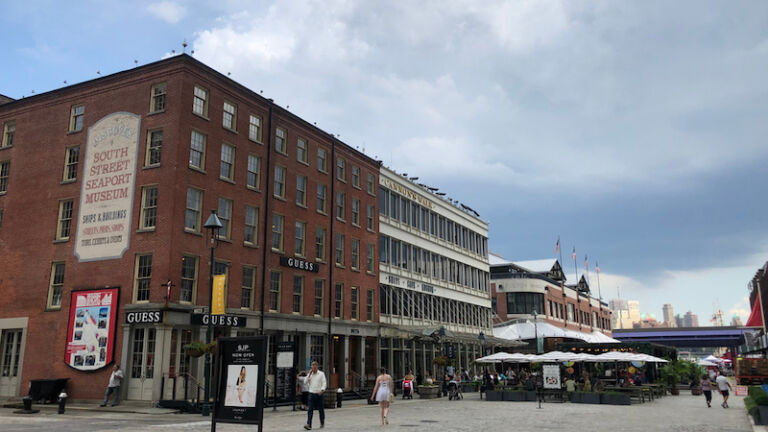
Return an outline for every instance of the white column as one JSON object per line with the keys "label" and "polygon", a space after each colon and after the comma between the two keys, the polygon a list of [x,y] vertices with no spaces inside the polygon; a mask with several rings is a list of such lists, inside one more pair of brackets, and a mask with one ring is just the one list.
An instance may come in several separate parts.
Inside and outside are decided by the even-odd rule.
{"label": "white column", "polygon": [[340,378],[340,383],[344,383],[341,387],[345,388],[345,389],[349,387],[348,379],[350,367],[349,362],[349,336],[344,335],[346,336],[342,336],[344,341],[343,344],[344,357],[343,372],[342,370],[343,375]]}

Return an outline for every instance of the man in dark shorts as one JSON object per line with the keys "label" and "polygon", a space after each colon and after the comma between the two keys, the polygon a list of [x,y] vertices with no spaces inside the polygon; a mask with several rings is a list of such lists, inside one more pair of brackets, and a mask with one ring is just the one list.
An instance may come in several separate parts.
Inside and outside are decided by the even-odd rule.
{"label": "man in dark shorts", "polygon": [[727,403],[729,395],[729,391],[732,387],[725,376],[721,374],[717,377],[716,381],[718,388],[720,392],[723,397],[723,403],[720,405],[724,408],[728,408],[728,403]]}

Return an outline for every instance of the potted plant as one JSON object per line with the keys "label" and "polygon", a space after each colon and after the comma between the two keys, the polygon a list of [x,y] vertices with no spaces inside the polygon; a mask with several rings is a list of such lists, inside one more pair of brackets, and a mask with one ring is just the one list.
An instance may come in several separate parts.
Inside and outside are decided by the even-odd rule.
{"label": "potted plant", "polygon": [[488,401],[500,401],[504,400],[503,396],[503,392],[504,393],[500,387],[496,387],[492,389],[487,389],[485,393],[487,402]]}
{"label": "potted plant", "polygon": [[677,360],[672,362],[668,363],[660,369],[660,372],[662,380],[666,385],[669,389],[672,395],[679,395],[679,390],[677,389],[677,385],[680,380],[680,371],[681,367],[677,364]]}
{"label": "potted plant", "polygon": [[631,403],[630,395],[625,393],[615,392],[605,392],[600,394],[600,404],[621,405],[630,405]]}
{"label": "potted plant", "polygon": [[503,400],[508,401],[526,401],[526,395],[522,388],[518,387],[506,387],[503,392]]}
{"label": "potted plant", "polygon": [[747,411],[753,417],[755,425],[768,425],[768,396],[761,386],[750,386],[748,390],[748,395],[744,400],[745,407]]}
{"label": "potted plant", "polygon": [[600,404],[601,402],[600,393],[597,393],[589,391],[578,391],[573,393],[573,397],[572,402],[576,403],[595,404]]}
{"label": "potted plant", "polygon": [[214,353],[216,349],[216,341],[214,341],[209,344],[202,342],[195,341],[197,342],[192,342],[183,346],[183,349],[186,355],[196,358],[201,356],[207,353]]}
{"label": "potted plant", "polygon": [[440,387],[437,385],[420,385],[416,387],[419,394],[419,399],[433,399],[438,397]]}

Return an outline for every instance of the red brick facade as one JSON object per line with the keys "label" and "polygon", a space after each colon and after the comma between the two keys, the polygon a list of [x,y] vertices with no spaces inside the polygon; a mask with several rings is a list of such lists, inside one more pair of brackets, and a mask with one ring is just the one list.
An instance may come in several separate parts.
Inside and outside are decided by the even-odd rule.
{"label": "red brick facade", "polygon": [[[220,198],[232,201],[229,237],[220,241],[214,259],[228,265],[227,312],[248,316],[250,328],[259,328],[262,287],[269,287],[271,270],[282,272],[279,311],[266,314],[265,319],[282,320],[300,318],[327,326],[330,294],[335,282],[343,284],[343,320],[348,327],[366,319],[366,290],[374,290],[372,299],[378,299],[378,257],[372,256],[373,271],[366,272],[367,244],[376,245],[379,212],[374,208],[372,230],[366,227],[367,206],[376,206],[376,197],[366,191],[369,174],[376,191],[379,163],[190,57],[185,55],[25,99],[0,105],[0,127],[14,121],[13,146],[0,148],[0,162],[11,162],[6,193],[0,192],[0,293],[0,330],[17,326],[13,318],[27,318],[22,347],[18,393],[24,395],[30,378],[71,378],[67,388],[73,398],[96,398],[102,395],[109,377],[109,368],[87,373],[70,368],[63,361],[72,290],[109,287],[120,287],[114,360],[129,360],[123,334],[126,309],[161,309],[185,312],[208,304],[208,233],[185,229],[187,190],[191,187],[202,191],[200,225],[219,204]],[[129,249],[118,259],[79,263],[74,252],[87,132],[89,127],[106,115],[125,111],[141,116]],[[294,257],[295,221],[306,222],[303,259],[320,265],[317,273],[280,266],[280,256]],[[136,254],[152,254],[149,302],[135,302]],[[197,256],[196,288],[191,302],[179,302],[183,256]],[[143,186],[158,187],[155,228],[141,231]],[[66,263],[60,306],[47,308],[52,275],[52,263]],[[60,200],[73,199],[70,239],[56,241]],[[190,138],[193,130],[206,135],[203,169],[190,168]],[[161,163],[152,167],[145,164],[149,132],[162,129]],[[62,182],[67,147],[80,146],[81,150],[76,181]],[[249,306],[242,309],[242,266],[255,266],[254,291]],[[255,245],[245,245],[245,206],[259,208]],[[232,180],[219,178],[223,142],[235,148]],[[282,251],[273,251],[271,245],[273,214],[284,215]],[[247,188],[248,154],[261,158],[259,187]],[[195,85],[208,90],[207,116],[199,116],[192,111]],[[152,85],[165,83],[165,106],[162,111],[150,113]],[[301,313],[293,314],[293,275],[304,276]],[[322,317],[314,317],[314,279],[325,279]],[[84,105],[83,129],[78,132],[69,132],[72,105]],[[326,229],[325,262],[315,260],[315,234],[318,227]],[[235,130],[222,127],[224,101],[237,106]],[[334,265],[334,234],[344,234],[344,267]],[[286,167],[285,197],[275,197],[275,167]],[[262,129],[260,143],[249,138],[249,115],[260,116]],[[326,215],[317,211],[317,183],[327,185]],[[306,206],[297,205],[297,175],[306,176]],[[334,192],[344,192],[346,200],[345,216],[337,220]],[[285,130],[286,154],[275,151],[275,128]],[[357,321],[351,319],[351,287],[359,287]],[[359,269],[352,269],[352,239],[360,240]],[[327,173],[317,170],[318,148],[327,151]],[[307,164],[297,161],[297,139],[305,139]],[[345,181],[336,180],[336,158],[342,158],[346,164]],[[360,201],[359,227],[352,224],[352,199]],[[360,189],[352,184],[352,169],[360,169]],[[169,279],[174,285],[167,301],[163,284]],[[156,358],[156,377],[168,369],[160,364]],[[373,323],[378,321],[378,307],[374,307]],[[265,292],[265,311],[269,305],[269,291]]]}

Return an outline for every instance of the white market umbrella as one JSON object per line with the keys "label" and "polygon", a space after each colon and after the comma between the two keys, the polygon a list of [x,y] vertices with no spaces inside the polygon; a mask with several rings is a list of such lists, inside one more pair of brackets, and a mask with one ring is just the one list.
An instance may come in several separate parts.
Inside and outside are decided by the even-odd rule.
{"label": "white market umbrella", "polygon": [[704,359],[700,359],[698,363],[699,366],[712,367],[716,367],[717,365],[718,364]]}

